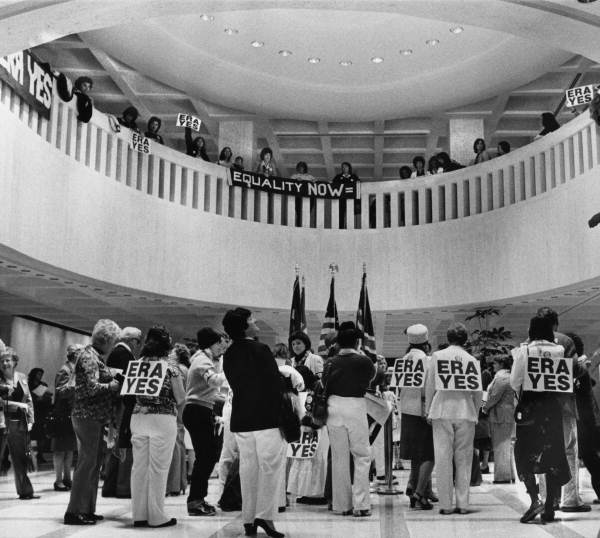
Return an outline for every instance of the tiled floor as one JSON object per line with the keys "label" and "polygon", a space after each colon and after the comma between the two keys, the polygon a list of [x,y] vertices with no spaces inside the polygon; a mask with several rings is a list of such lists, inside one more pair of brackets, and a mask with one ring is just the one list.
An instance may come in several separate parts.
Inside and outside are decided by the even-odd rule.
{"label": "tiled floor", "polygon": [[[600,538],[600,505],[594,505],[591,513],[582,514],[558,514],[563,522],[545,525],[538,523],[523,525],[517,521],[526,507],[527,499],[522,485],[495,485],[491,483],[492,475],[484,475],[484,484],[471,490],[471,502],[473,513],[465,515],[440,516],[436,510],[427,512],[409,510],[406,496],[384,496],[372,495],[373,513],[372,518],[358,519],[333,515],[323,507],[292,505],[277,522],[277,528],[291,538],[359,537],[376,538],[382,537],[453,538],[481,537],[526,538],[547,538],[551,536],[561,538]],[[167,529],[134,529],[131,525],[129,500],[99,498],[97,511],[105,516],[106,520],[90,527],[63,526],[62,519],[68,500],[68,493],[53,492],[53,475],[48,470],[30,475],[41,500],[20,501],[16,498],[12,476],[0,478],[0,538],[58,538],[70,536],[81,538],[158,536],[162,537],[227,538],[243,535],[239,512],[222,513],[210,518],[187,517],[185,497],[170,497],[166,499],[170,515],[178,518],[178,525]],[[591,502],[594,497],[586,470],[581,470],[582,494],[585,502]],[[408,471],[397,471],[401,488],[406,482]],[[214,484],[212,484],[209,500],[214,501]]]}

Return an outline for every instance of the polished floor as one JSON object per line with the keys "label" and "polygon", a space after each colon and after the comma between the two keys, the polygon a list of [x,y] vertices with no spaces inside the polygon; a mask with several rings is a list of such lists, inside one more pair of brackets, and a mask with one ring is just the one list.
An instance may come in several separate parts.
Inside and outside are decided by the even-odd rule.
{"label": "polished floor", "polygon": [[[386,497],[372,494],[373,514],[372,518],[358,519],[333,515],[323,507],[310,507],[292,504],[277,522],[277,527],[290,538],[360,537],[377,538],[397,537],[436,538],[498,537],[515,538],[546,538],[550,536],[562,538],[600,538],[600,505],[594,505],[590,514],[558,514],[562,522],[544,525],[538,522],[524,525],[517,520],[526,508],[527,498],[523,493],[522,485],[492,485],[492,475],[484,475],[484,484],[471,489],[472,514],[441,516],[436,512],[410,511],[405,495]],[[16,498],[12,476],[0,477],[0,538],[59,538],[63,537],[92,538],[134,537],[153,535],[163,537],[227,538],[243,535],[239,513],[218,513],[217,517],[203,518],[186,516],[185,497],[170,497],[166,499],[170,515],[178,518],[178,525],[165,529],[134,529],[131,525],[130,505],[128,500],[99,498],[98,510],[106,519],[95,526],[84,527],[64,526],[61,519],[68,501],[68,493],[55,492],[52,488],[53,475],[49,470],[30,474],[36,491],[42,497],[38,500],[21,501]],[[587,503],[596,498],[590,486],[589,476],[585,470],[581,470],[582,496]],[[400,489],[406,482],[408,471],[395,471],[400,480]],[[215,488],[213,480],[209,500],[214,502]]]}

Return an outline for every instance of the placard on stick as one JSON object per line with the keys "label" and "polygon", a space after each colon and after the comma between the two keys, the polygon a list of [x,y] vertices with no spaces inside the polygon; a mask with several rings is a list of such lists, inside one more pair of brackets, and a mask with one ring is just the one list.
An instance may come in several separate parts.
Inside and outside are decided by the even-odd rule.
{"label": "placard on stick", "polygon": [[482,391],[481,370],[479,362],[475,361],[468,361],[464,363],[459,356],[454,359],[435,359],[435,384],[436,390],[469,391]]}
{"label": "placard on stick", "polygon": [[588,104],[592,101],[596,91],[598,90],[598,86],[594,87],[596,86],[590,84],[590,85],[581,86],[573,88],[567,89],[565,93],[565,103],[567,107],[572,107],[584,105]]}
{"label": "placard on stick", "polygon": [[202,123],[200,119],[192,115],[184,113],[178,113],[176,121],[176,127],[188,127],[200,133],[201,122]]}
{"label": "placard on stick", "polygon": [[140,153],[150,154],[151,146],[151,142],[149,138],[145,137],[138,133],[132,130],[131,137],[129,143],[131,149]]}
{"label": "placard on stick", "polygon": [[553,356],[551,352],[540,347],[533,346],[529,346],[528,350],[527,365],[527,370],[523,385],[523,391],[547,392],[558,392],[573,393],[573,359]]}
{"label": "placard on stick", "polygon": [[168,365],[166,361],[145,361],[140,360],[129,362],[121,391],[121,395],[128,395],[154,397],[159,395],[166,377]]}
{"label": "placard on stick", "polygon": [[390,386],[401,388],[423,388],[425,383],[425,371],[426,365],[424,359],[411,356],[410,354],[405,357],[399,358],[395,361],[391,379]]}
{"label": "placard on stick", "polygon": [[310,459],[316,454],[320,441],[321,435],[319,430],[312,430],[308,431],[302,430],[299,442],[293,442],[288,444],[287,457],[290,457],[298,459]]}

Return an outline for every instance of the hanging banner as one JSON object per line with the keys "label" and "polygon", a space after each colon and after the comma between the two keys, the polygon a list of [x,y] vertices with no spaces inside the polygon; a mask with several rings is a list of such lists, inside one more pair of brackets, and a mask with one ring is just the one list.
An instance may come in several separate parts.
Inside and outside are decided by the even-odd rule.
{"label": "hanging banner", "polygon": [[200,133],[201,122],[202,123],[200,119],[192,115],[184,113],[177,114],[176,125],[178,127],[188,127]]}
{"label": "hanging banner", "polygon": [[166,361],[145,361],[140,360],[129,362],[127,368],[123,385],[121,391],[121,395],[128,395],[153,397],[158,396],[165,380],[168,366]]}
{"label": "hanging banner", "polygon": [[131,136],[129,142],[129,146],[131,149],[140,153],[149,154],[151,153],[151,140],[148,138],[134,131],[131,131]]}
{"label": "hanging banner", "polygon": [[306,431],[302,430],[299,442],[293,442],[288,444],[287,457],[299,459],[310,459],[316,454],[320,441],[321,435],[319,430],[314,430]]}
{"label": "hanging banner", "polygon": [[28,49],[0,58],[0,79],[5,81],[21,97],[31,106],[35,108],[44,118],[49,119],[53,96],[53,85],[54,77],[48,64],[42,62],[32,53]]}
{"label": "hanging banner", "polygon": [[423,388],[425,385],[425,372],[426,364],[424,359],[411,356],[410,354],[404,357],[396,359],[391,377],[390,386],[400,388]]}
{"label": "hanging banner", "polygon": [[360,198],[360,183],[345,185],[335,184],[324,181],[307,182],[277,177],[267,177],[261,174],[245,171],[239,171],[230,169],[230,179],[231,185],[260,190],[274,193],[307,197],[333,199],[356,199]]}
{"label": "hanging banner", "polygon": [[571,393],[573,392],[573,359],[568,358],[551,356],[551,352],[542,349],[529,346],[529,353],[527,359],[527,372],[524,380],[523,387],[523,391],[546,392],[544,391]]}
{"label": "hanging banner", "polygon": [[600,86],[588,85],[567,89],[565,93],[565,105],[568,107],[573,107],[582,105],[586,105],[592,101],[596,91],[597,91]]}
{"label": "hanging banner", "polygon": [[454,359],[442,359],[435,359],[435,386],[436,390],[468,391],[482,391],[481,370],[479,362],[470,361],[463,363],[460,358]]}

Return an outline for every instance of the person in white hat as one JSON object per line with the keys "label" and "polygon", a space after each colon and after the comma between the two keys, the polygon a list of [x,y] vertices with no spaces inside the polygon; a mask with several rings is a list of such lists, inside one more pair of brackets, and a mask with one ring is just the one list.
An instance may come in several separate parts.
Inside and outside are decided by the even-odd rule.
{"label": "person in white hat", "polygon": [[431,491],[431,475],[434,464],[434,452],[432,428],[427,422],[424,411],[425,395],[425,377],[430,361],[428,355],[431,349],[427,326],[420,324],[409,326],[406,331],[409,345],[407,353],[403,358],[403,369],[405,373],[402,378],[399,398],[401,413],[401,430],[400,453],[401,458],[411,460],[411,476],[405,492],[410,498],[410,506],[415,509],[422,510],[429,510],[433,508],[430,500],[438,501]]}

